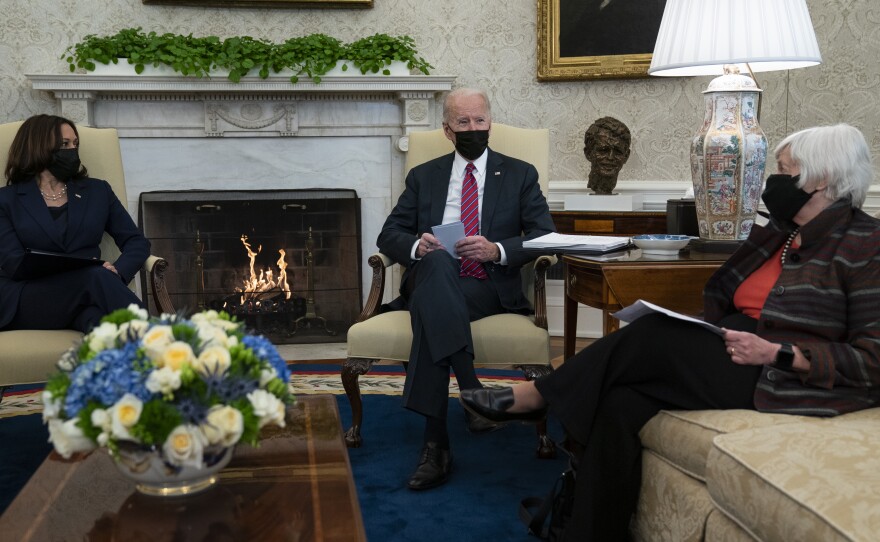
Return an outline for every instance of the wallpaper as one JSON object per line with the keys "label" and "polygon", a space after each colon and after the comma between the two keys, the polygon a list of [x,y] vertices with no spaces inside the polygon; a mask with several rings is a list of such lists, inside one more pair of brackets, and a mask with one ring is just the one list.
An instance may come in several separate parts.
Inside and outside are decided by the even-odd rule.
{"label": "wallpaper", "polygon": [[[610,115],[626,123],[633,133],[633,151],[619,178],[631,181],[672,181],[689,179],[688,145],[701,120],[703,91],[711,78],[654,78],[541,83],[536,80],[536,0],[483,1],[463,0],[375,0],[372,10],[301,9],[252,9],[145,6],[138,0],[3,0],[0,36],[0,122],[22,119],[32,114],[58,112],[52,96],[31,90],[25,73],[67,73],[67,64],[60,58],[65,48],[87,34],[108,34],[125,27],[140,26],[145,30],[221,36],[246,35],[280,41],[293,36],[321,32],[349,41],[378,32],[412,35],[424,57],[435,66],[434,74],[457,76],[456,85],[485,87],[493,100],[493,120],[525,127],[548,127],[551,132],[551,180],[585,180],[590,167],[582,152],[584,130],[597,118]],[[788,132],[813,125],[848,122],[862,129],[879,163],[880,157],[880,0],[807,0],[824,60],[821,66],[787,72],[757,74],[764,91],[761,122],[772,147]]]}

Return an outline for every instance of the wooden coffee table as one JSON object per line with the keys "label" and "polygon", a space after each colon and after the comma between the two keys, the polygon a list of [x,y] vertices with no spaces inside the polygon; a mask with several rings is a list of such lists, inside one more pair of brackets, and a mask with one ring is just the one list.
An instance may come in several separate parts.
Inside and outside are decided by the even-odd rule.
{"label": "wooden coffee table", "polygon": [[619,322],[610,314],[641,299],[684,314],[697,315],[703,310],[702,290],[709,277],[726,261],[730,254],[716,254],[685,250],[670,256],[645,255],[639,248],[618,253],[596,256],[567,255],[563,256],[565,289],[564,308],[564,355],[566,360],[574,355],[577,324],[577,305],[581,303],[603,311],[603,336],[618,328]]}
{"label": "wooden coffee table", "polygon": [[106,451],[100,450],[83,457],[66,461],[53,451],[0,518],[0,539],[20,542],[67,540],[109,541],[114,540],[246,540],[365,541],[366,537],[347,451],[343,441],[336,399],[331,395],[299,396],[295,405],[289,409],[286,428],[265,428],[258,448],[238,445],[230,464],[222,471],[217,486],[199,494],[182,497],[148,497],[135,492],[134,484],[119,473]]}

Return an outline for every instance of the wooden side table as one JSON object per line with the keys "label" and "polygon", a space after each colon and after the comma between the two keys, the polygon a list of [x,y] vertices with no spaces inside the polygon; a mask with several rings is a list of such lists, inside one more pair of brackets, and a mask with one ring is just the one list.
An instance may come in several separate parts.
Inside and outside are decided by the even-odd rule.
{"label": "wooden side table", "polygon": [[577,321],[577,305],[581,303],[603,311],[603,335],[618,329],[618,321],[610,314],[641,299],[684,314],[697,315],[703,310],[702,291],[708,279],[730,255],[683,251],[671,256],[653,256],[643,255],[641,250],[633,249],[623,252],[598,256],[563,255],[565,292],[564,305],[564,355],[566,360],[574,355]]}
{"label": "wooden side table", "polygon": [[629,236],[641,234],[661,234],[667,232],[667,220],[665,211],[550,211],[558,232],[565,234],[592,235],[618,235]]}

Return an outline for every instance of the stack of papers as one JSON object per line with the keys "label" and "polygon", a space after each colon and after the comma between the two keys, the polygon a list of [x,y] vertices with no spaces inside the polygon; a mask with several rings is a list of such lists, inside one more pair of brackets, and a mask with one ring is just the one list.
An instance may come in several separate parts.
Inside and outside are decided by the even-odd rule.
{"label": "stack of papers", "polygon": [[528,240],[523,243],[523,249],[556,249],[562,251],[582,251],[605,252],[617,250],[630,245],[630,237],[623,237],[561,234],[557,233],[550,233],[532,240]]}

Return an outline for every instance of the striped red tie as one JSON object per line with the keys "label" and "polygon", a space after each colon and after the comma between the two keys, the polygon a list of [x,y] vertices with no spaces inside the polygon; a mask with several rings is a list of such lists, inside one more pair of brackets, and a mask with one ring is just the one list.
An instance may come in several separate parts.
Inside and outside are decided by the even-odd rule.
{"label": "striped red tie", "polygon": [[[461,220],[464,226],[465,234],[467,236],[479,235],[479,204],[477,183],[474,174],[475,167],[472,163],[468,163],[465,172],[462,188],[461,213]],[[461,265],[460,276],[465,277],[472,277],[483,280],[487,278],[487,274],[481,263],[471,260],[462,258]]]}

